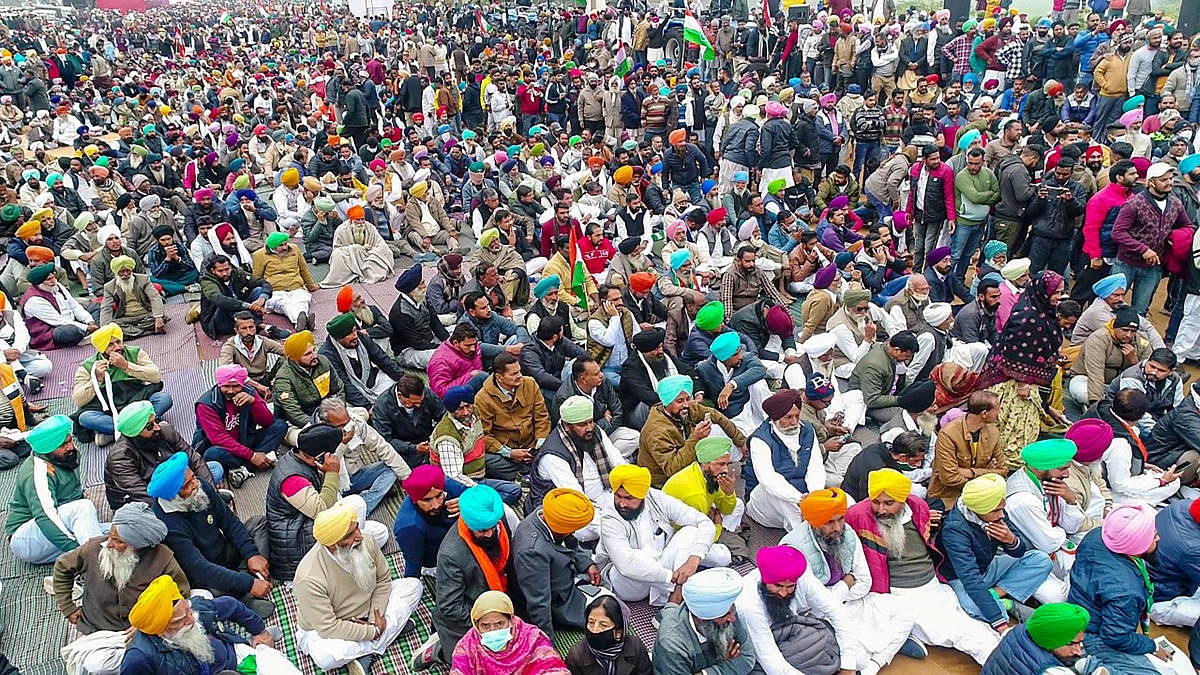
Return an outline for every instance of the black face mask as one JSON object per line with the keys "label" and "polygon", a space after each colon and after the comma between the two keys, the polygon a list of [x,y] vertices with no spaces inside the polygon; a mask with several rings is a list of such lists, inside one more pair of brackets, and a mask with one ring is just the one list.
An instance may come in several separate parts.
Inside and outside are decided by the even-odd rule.
{"label": "black face mask", "polygon": [[77,449],[61,457],[48,456],[47,459],[50,463],[61,468],[73,471],[79,467],[79,453]]}
{"label": "black face mask", "polygon": [[620,642],[615,636],[616,628],[614,627],[598,633],[594,633],[589,631],[585,633],[586,639],[589,646],[593,649],[601,651],[612,649],[617,646]]}

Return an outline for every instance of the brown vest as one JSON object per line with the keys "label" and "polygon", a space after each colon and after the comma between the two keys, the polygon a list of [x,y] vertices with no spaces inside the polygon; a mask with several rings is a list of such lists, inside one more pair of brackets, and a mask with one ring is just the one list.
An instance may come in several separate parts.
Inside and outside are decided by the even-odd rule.
{"label": "brown vest", "polygon": [[164,544],[141,551],[140,559],[124,589],[118,591],[114,583],[102,575],[98,558],[101,543],[107,539],[106,535],[92,539],[84,544],[82,553],[85,569],[82,580],[82,615],[77,625],[79,632],[86,635],[100,630],[123,631],[129,627],[128,614],[142,593],[155,578],[164,574],[174,559],[173,551]]}

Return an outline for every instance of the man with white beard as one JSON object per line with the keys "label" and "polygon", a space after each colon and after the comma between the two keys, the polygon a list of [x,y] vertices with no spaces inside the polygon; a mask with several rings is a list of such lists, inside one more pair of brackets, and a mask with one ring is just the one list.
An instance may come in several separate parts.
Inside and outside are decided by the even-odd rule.
{"label": "man with white beard", "polygon": [[[64,658],[70,663],[78,664],[79,672],[89,675],[114,674],[119,673],[125,645],[124,633],[129,627],[128,615],[141,593],[159,576],[169,575],[185,593],[189,588],[189,582],[170,549],[163,542],[168,531],[144,502],[130,502],[116,511],[108,534],[96,537],[58,558],[53,571],[54,592],[58,609],[82,636],[64,648]],[[76,583],[83,589],[78,604],[73,596]]]}
{"label": "man with white beard", "polygon": [[743,465],[743,476],[746,483],[747,504],[746,511],[748,516],[764,527],[790,529],[801,519],[800,502],[805,494],[825,487],[826,479],[823,454],[818,446],[814,427],[800,421],[801,394],[795,390],[782,389],[763,401],[762,408],[768,418],[748,439],[749,460]]}
{"label": "man with white beard", "polygon": [[[235,598],[225,596],[210,600],[204,597],[184,598],[172,577],[164,575],[152,581],[129,612],[129,623],[136,630],[126,648],[120,671],[124,675],[178,675],[188,673],[218,673],[235,670],[247,656],[255,655],[258,667],[273,674],[299,675],[300,671],[274,648],[275,638],[258,615]],[[241,636],[242,631],[250,636],[249,640]]]}
{"label": "man with white beard", "polygon": [[347,665],[352,675],[370,672],[372,665],[397,637],[412,625],[409,618],[420,601],[423,586],[419,578],[404,578],[392,580],[387,562],[373,538],[363,536],[359,528],[357,510],[344,502],[318,513],[314,521],[313,532],[316,543],[301,560],[297,569],[294,589],[299,615],[299,628],[296,633],[298,649],[308,654],[321,669],[327,671]]}

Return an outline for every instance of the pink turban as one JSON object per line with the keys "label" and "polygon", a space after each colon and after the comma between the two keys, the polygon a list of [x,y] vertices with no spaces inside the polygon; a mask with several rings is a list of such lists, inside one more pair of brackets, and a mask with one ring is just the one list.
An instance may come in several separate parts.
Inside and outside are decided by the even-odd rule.
{"label": "pink turban", "polygon": [[1143,122],[1142,132],[1146,134],[1152,134],[1157,132],[1161,129],[1163,125],[1158,115],[1152,115],[1145,118]]}
{"label": "pink turban", "polygon": [[1077,446],[1076,461],[1086,464],[1099,460],[1114,439],[1114,433],[1109,424],[1100,419],[1092,418],[1079,420],[1070,427],[1065,434],[1065,438],[1074,442]]}
{"label": "pink turban", "polygon": [[374,183],[367,188],[366,195],[366,199],[369,201],[374,201],[383,197],[383,185],[379,183]]}
{"label": "pink turban", "polygon": [[369,168],[373,171],[377,170],[382,169],[386,166],[383,160],[378,158],[369,162]]}
{"label": "pink turban", "polygon": [[1149,506],[1138,504],[1126,504],[1114,507],[1104,519],[1102,527],[1102,539],[1107,548],[1116,553],[1137,556],[1144,554],[1151,548],[1156,535],[1155,510]]}
{"label": "pink turban", "polygon": [[787,310],[782,307],[777,305],[768,310],[765,318],[768,331],[773,334],[785,337],[792,337],[795,326],[794,321]]}
{"label": "pink turban", "polygon": [[1135,124],[1140,123],[1143,119],[1143,112],[1139,108],[1125,113],[1119,118],[1119,123],[1124,126],[1128,127]]}
{"label": "pink turban", "polygon": [[685,227],[685,223],[681,220],[677,220],[667,226],[666,231],[669,239],[674,239],[679,229]]}
{"label": "pink turban", "polygon": [[202,188],[194,191],[194,197],[197,202],[202,199],[206,197],[211,198],[215,196],[212,190],[207,188]]}
{"label": "pink turban", "polygon": [[796,582],[807,569],[807,560],[799,550],[786,545],[780,545],[771,547],[765,547],[759,550],[756,557],[756,562],[760,572],[762,581],[769,584],[776,584],[782,582]]}
{"label": "pink turban", "polygon": [[769,118],[785,117],[787,111],[786,107],[782,104],[776,101],[771,101],[766,104],[765,109],[766,113]]}
{"label": "pink turban", "polygon": [[240,385],[244,385],[247,380],[248,374],[247,370],[242,366],[235,364],[229,364],[218,367],[215,374],[215,379],[218,386],[223,386],[235,382]]}
{"label": "pink turban", "polygon": [[494,154],[494,159],[496,164],[499,165],[507,162],[509,158],[507,153],[503,151],[499,151]]}
{"label": "pink turban", "polygon": [[1134,165],[1138,172],[1139,178],[1145,179],[1150,165],[1150,161],[1143,157],[1135,157],[1130,160]]}
{"label": "pink turban", "polygon": [[401,482],[401,487],[413,502],[423,499],[433,488],[444,489],[446,477],[440,466],[426,464],[414,468],[410,476]]}
{"label": "pink turban", "polygon": [[906,212],[902,211],[895,211],[892,215],[892,226],[897,231],[902,231],[908,228]]}
{"label": "pink turban", "polygon": [[819,31],[824,28],[824,24],[821,20],[817,20],[812,22],[812,27],[814,31]]}
{"label": "pink turban", "polygon": [[836,101],[836,94],[830,93],[824,95],[820,97],[819,102],[822,107],[834,104]]}

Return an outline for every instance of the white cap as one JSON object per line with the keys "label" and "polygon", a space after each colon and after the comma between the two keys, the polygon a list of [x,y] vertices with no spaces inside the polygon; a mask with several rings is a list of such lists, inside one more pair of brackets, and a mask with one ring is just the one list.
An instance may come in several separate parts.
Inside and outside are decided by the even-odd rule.
{"label": "white cap", "polygon": [[1147,170],[1146,179],[1153,179],[1162,176],[1177,170],[1173,167],[1165,162],[1158,162],[1151,165]]}

